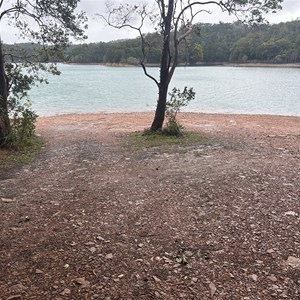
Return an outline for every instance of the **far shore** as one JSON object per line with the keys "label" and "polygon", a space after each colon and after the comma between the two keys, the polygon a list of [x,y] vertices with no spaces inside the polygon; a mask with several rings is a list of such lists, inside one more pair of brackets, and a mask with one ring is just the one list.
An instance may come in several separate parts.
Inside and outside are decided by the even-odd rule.
{"label": "far shore", "polygon": [[[300,63],[284,63],[280,64],[272,63],[257,63],[253,62],[245,63],[239,63],[217,62],[215,63],[199,63],[195,65],[193,65],[179,64],[178,67],[186,66],[191,67],[215,66],[234,67],[287,67],[300,68]],[[100,63],[99,65],[110,67],[139,67],[139,65],[132,65],[124,63]],[[146,66],[151,67],[159,67],[159,64],[149,64]]]}
{"label": "far shore", "polygon": [[[181,63],[182,64],[178,64],[178,67],[201,67],[214,66],[235,67],[267,67],[296,68],[300,68],[300,63],[283,63],[279,64],[273,63],[258,63],[252,62],[246,63],[220,62],[217,62],[213,63],[199,63],[195,65],[189,65]],[[140,65],[135,65],[124,63],[68,63],[66,64],[75,65],[97,65],[109,67],[140,67]],[[145,66],[150,67],[159,67],[159,64],[148,64]]]}

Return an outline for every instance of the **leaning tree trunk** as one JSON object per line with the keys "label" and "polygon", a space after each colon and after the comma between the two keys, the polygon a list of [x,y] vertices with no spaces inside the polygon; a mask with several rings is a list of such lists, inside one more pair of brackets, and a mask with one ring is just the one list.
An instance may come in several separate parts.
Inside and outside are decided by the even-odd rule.
{"label": "leaning tree trunk", "polygon": [[8,86],[7,77],[5,71],[4,60],[2,50],[2,46],[1,37],[0,40],[0,145],[6,144],[5,143],[10,131],[10,125],[8,113],[8,100],[7,102],[8,94]]}
{"label": "leaning tree trunk", "polygon": [[174,7],[174,0],[169,0],[168,8],[168,12],[166,16],[163,16],[164,24],[163,23],[164,28],[162,53],[160,67],[159,97],[158,100],[154,119],[151,126],[151,131],[156,131],[161,129],[163,125],[165,116],[166,108],[166,104],[169,84],[170,80],[170,76],[169,71],[171,61],[170,48],[170,39],[172,20],[173,13]]}

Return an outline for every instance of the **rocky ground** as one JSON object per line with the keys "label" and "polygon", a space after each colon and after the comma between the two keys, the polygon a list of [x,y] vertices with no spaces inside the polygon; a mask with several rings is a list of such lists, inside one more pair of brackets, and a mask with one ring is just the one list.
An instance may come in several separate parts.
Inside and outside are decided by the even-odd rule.
{"label": "rocky ground", "polygon": [[300,299],[300,118],[294,117],[183,114],[180,119],[187,129],[201,133],[203,139],[174,145],[148,147],[138,144],[131,134],[149,125],[152,115],[148,113],[128,114],[73,115],[39,118],[37,130],[46,140],[45,148],[33,163],[0,174],[0,299],[189,299],[255,300],[262,299]]}

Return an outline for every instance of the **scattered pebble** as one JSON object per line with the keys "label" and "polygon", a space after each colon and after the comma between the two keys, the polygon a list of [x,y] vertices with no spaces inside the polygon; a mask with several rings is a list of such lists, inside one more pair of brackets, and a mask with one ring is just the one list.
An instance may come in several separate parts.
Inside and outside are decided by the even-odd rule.
{"label": "scattered pebble", "polygon": [[113,258],[113,254],[111,253],[108,254],[104,257],[107,259],[112,259]]}
{"label": "scattered pebble", "polygon": [[294,268],[300,268],[300,258],[295,257],[291,256],[289,256],[286,262],[288,265]]}

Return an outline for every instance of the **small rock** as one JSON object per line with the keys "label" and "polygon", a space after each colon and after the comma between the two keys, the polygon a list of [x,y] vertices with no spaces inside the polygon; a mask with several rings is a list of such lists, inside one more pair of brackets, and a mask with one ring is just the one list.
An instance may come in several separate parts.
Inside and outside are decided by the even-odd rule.
{"label": "small rock", "polygon": [[192,283],[197,283],[198,282],[198,278],[194,277],[191,279]]}
{"label": "small rock", "polygon": [[248,277],[250,278],[254,281],[256,282],[258,280],[258,276],[256,274],[252,274]]}
{"label": "small rock", "polygon": [[153,277],[153,278],[156,283],[160,283],[161,281],[158,277],[154,276]]}
{"label": "small rock", "polygon": [[66,288],[59,294],[63,296],[70,295],[71,294],[71,290],[67,288]]}
{"label": "small rock", "polygon": [[89,287],[90,286],[90,282],[86,280],[85,281],[85,277],[81,277],[83,278],[78,278],[74,280],[75,283],[79,285],[83,288]]}
{"label": "small rock", "polygon": [[94,253],[98,250],[94,247],[92,247],[88,250],[92,253]]}
{"label": "small rock", "polygon": [[298,216],[298,214],[296,212],[292,211],[288,211],[283,214],[286,216]]}
{"label": "small rock", "polygon": [[139,246],[137,247],[142,248],[143,246],[143,244],[141,243],[137,245]]}
{"label": "small rock", "polygon": [[113,258],[113,254],[111,253],[108,254],[104,257],[107,259],[112,259]]}
{"label": "small rock", "polygon": [[193,256],[193,252],[191,251],[185,251],[185,255],[188,257],[192,257]]}
{"label": "small rock", "polygon": [[269,249],[265,252],[268,254],[271,254],[275,252],[275,250],[273,249]]}
{"label": "small rock", "polygon": [[288,265],[294,268],[300,268],[300,258],[295,257],[291,256],[289,256],[286,262]]}
{"label": "small rock", "polygon": [[267,278],[273,282],[276,282],[277,280],[277,279],[273,274],[267,277]]}
{"label": "small rock", "polygon": [[36,269],[35,272],[35,274],[43,274],[44,272],[42,270]]}
{"label": "small rock", "polygon": [[274,285],[274,283],[271,287],[271,289],[276,290],[276,291],[280,290],[279,286],[278,285]]}
{"label": "small rock", "polygon": [[126,275],[123,274],[121,274],[117,276],[119,277],[117,278],[122,278]]}

